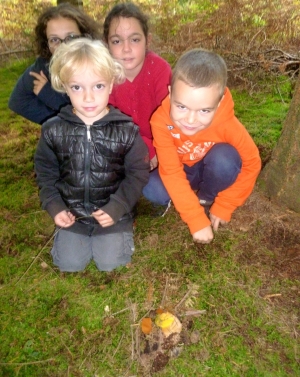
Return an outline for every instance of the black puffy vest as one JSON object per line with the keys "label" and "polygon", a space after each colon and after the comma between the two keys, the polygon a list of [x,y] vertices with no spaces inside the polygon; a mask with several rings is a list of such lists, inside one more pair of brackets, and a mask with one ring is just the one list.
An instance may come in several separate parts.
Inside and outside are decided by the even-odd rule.
{"label": "black puffy vest", "polygon": [[[96,210],[100,208],[108,202],[110,195],[116,192],[125,175],[124,162],[125,156],[130,149],[139,131],[138,127],[131,122],[110,121],[88,126],[81,124],[73,124],[64,120],[57,121],[58,118],[53,118],[54,125],[47,130],[45,136],[48,140],[57,156],[60,168],[60,179],[56,182],[56,186],[69,209],[77,217],[80,222],[80,217],[86,217]],[[89,223],[88,219],[83,219],[82,223]]]}

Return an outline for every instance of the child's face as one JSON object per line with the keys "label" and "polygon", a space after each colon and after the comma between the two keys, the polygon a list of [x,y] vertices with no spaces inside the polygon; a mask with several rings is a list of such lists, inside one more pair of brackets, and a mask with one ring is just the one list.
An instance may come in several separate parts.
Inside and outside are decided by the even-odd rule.
{"label": "child's face", "polygon": [[67,83],[64,83],[64,86],[78,117],[87,125],[93,124],[96,120],[100,119],[108,113],[107,106],[110,92],[112,91],[113,81],[108,81],[93,71],[93,68],[88,65],[85,65],[74,74]]}
{"label": "child's face", "polygon": [[220,88],[218,85],[214,85],[207,87],[194,88],[186,84],[181,80],[176,80],[170,92],[170,116],[175,125],[180,129],[183,134],[191,136],[209,127],[220,103]]}
{"label": "child's face", "polygon": [[126,77],[129,81],[133,81],[140,71],[143,65],[145,57],[147,45],[147,39],[144,34],[141,26],[138,20],[132,17],[128,18],[118,17],[120,18],[114,18],[111,23],[109,28],[108,43],[108,47],[112,55],[124,68]]}
{"label": "child's face", "polygon": [[71,35],[76,35],[76,36],[81,34],[77,24],[75,21],[67,18],[59,17],[60,18],[55,18],[48,21],[46,29],[46,34],[48,42],[49,50],[53,54],[55,50],[60,44],[60,39],[63,40],[67,37]]}

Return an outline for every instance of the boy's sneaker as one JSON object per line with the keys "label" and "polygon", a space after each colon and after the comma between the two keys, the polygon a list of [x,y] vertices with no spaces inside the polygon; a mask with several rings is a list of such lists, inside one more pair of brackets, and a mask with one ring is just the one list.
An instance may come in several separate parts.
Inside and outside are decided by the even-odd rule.
{"label": "boy's sneaker", "polygon": [[206,215],[210,220],[209,213],[210,215],[210,209],[213,203],[213,201],[208,201],[201,199],[199,201],[201,206],[203,207]]}
{"label": "boy's sneaker", "polygon": [[171,206],[171,199],[167,205],[158,205],[152,204],[152,212],[151,216],[154,217],[164,217],[168,211]]}

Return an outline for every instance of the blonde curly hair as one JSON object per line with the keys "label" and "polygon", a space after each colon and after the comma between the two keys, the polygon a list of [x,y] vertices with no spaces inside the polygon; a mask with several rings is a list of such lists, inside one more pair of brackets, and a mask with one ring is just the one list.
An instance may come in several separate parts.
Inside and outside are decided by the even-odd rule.
{"label": "blonde curly hair", "polygon": [[50,70],[52,87],[57,91],[63,93],[65,92],[64,83],[68,82],[78,69],[87,64],[93,67],[94,72],[108,81],[112,81],[116,84],[122,83],[125,79],[125,76],[123,68],[118,62],[113,59],[108,50],[103,43],[97,40],[93,40],[86,38],[79,38],[66,43],[62,43],[55,51],[51,59],[49,68]]}

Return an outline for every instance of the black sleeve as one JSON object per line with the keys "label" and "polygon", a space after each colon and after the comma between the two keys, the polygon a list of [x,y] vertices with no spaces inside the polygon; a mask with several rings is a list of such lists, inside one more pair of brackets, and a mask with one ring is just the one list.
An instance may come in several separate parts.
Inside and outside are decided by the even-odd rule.
{"label": "black sleeve", "polygon": [[51,141],[45,137],[45,132],[46,126],[43,125],[41,137],[38,143],[34,159],[36,178],[37,183],[40,190],[39,194],[42,206],[53,218],[58,213],[68,208],[62,199],[58,190],[56,189],[55,184],[60,177],[59,164],[51,145]]}
{"label": "black sleeve", "polygon": [[150,167],[149,162],[149,154],[148,149],[141,137],[139,133],[138,133],[130,151],[126,154],[125,161],[125,177],[116,192],[110,196],[110,201],[103,207],[101,209],[112,217],[112,219],[116,222],[125,214],[131,211],[141,195],[143,187],[148,183]]}
{"label": "black sleeve", "polygon": [[34,77],[28,73],[32,71],[38,73],[42,70],[50,81],[48,71],[40,58],[23,73],[19,78],[9,98],[8,107],[14,112],[35,123],[42,124],[48,119],[56,115],[61,107],[69,103],[68,97],[61,93],[56,92],[52,87],[49,80],[49,82],[44,85],[37,97],[33,91],[33,85]]}

